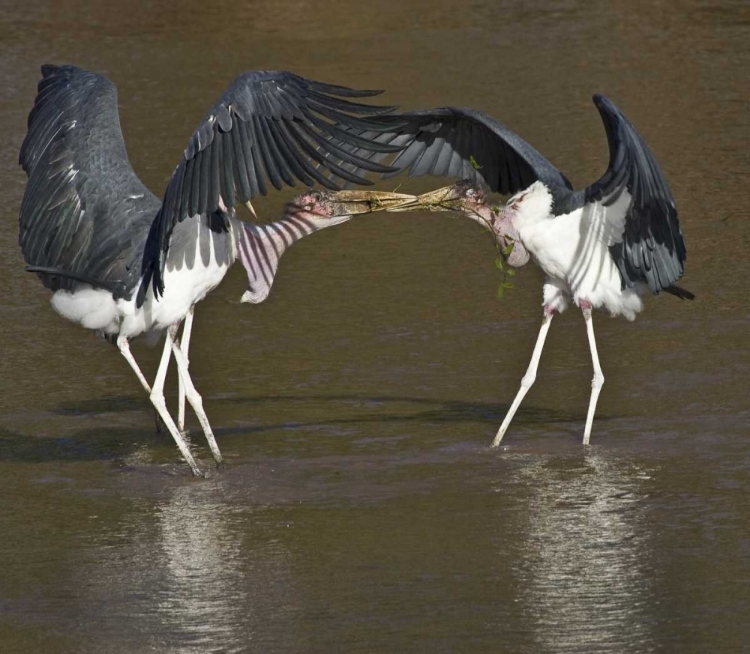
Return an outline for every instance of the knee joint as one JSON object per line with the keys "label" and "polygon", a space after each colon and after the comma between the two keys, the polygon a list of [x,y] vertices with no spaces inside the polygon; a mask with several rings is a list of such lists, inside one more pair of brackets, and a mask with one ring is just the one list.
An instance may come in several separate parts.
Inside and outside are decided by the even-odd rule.
{"label": "knee joint", "polygon": [[163,393],[157,393],[152,391],[149,397],[151,401],[156,407],[161,408],[165,408],[166,404],[165,399]]}
{"label": "knee joint", "polygon": [[202,397],[194,388],[186,390],[186,395],[191,405],[196,406],[202,407],[203,403],[202,402]]}

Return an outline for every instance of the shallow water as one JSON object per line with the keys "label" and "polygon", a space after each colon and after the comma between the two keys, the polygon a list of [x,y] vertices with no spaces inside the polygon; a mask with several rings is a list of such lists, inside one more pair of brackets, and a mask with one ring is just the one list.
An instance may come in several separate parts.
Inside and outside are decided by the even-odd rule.
{"label": "shallow water", "polygon": [[[0,340],[0,651],[5,652],[738,652],[750,638],[750,556],[748,402],[748,227],[750,16],[746,3],[684,1],[668,3],[345,2],[168,3],[126,12],[115,3],[57,2],[0,5],[4,57],[0,64],[2,204],[7,228],[0,239]],[[286,254],[270,300],[259,306],[239,305],[245,275],[236,270],[197,310],[190,366],[229,465],[205,481],[192,479],[168,436],[156,434],[145,396],[114,348],[52,313],[47,291],[23,270],[15,222],[25,180],[16,160],[42,62],[74,63],[108,74],[119,87],[122,123],[131,158],[143,181],[160,194],[193,127],[237,72],[254,68],[292,69],[303,75],[362,88],[386,88],[385,100],[409,109],[458,103],[486,110],[527,138],[580,186],[596,178],[607,164],[606,141],[590,94],[603,91],[622,107],[656,152],[674,190],[690,254],[683,283],[699,297],[694,303],[655,297],[636,322],[594,318],[605,380],[590,449],[580,445],[592,371],[582,319],[574,310],[553,321],[539,376],[498,452],[487,447],[519,385],[539,327],[542,275],[529,265],[499,303],[492,242],[472,222],[445,215],[366,217],[306,239]],[[264,217],[277,215],[292,190],[256,203]],[[136,344],[133,352],[151,377],[159,353]],[[198,433],[193,448],[205,467],[211,458]],[[438,180],[411,180],[402,189],[426,190]]]}

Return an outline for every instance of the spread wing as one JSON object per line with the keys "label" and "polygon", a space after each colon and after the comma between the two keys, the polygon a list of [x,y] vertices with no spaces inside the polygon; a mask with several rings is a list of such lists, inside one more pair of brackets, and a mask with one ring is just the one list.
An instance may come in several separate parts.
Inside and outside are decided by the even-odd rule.
{"label": "spread wing", "polygon": [[[444,107],[435,109],[402,113],[376,118],[379,124],[392,127],[378,131],[357,130],[359,136],[380,143],[395,146],[401,151],[390,164],[397,170],[383,175],[386,179],[407,171],[410,176],[434,175],[456,177],[482,183],[494,192],[509,195],[524,189],[539,179],[552,190],[565,194],[572,188],[565,176],[532,146],[512,131],[486,114],[469,108],[455,107]],[[382,162],[388,153],[371,153],[355,149],[354,154]],[[354,170],[360,174],[363,169]]]}
{"label": "spread wing", "polygon": [[105,77],[75,67],[44,65],[42,69],[43,78],[38,85],[38,94],[28,120],[28,131],[21,148],[19,160],[28,178],[19,218],[19,241],[26,263],[40,275],[45,285],[53,289],[72,289],[80,281],[110,288],[118,298],[135,286],[140,278],[142,254],[151,222],[161,204],[138,179],[128,160],[117,111],[117,90]]}
{"label": "spread wing", "polygon": [[339,180],[370,185],[369,180],[350,170],[350,166],[379,173],[388,172],[391,168],[353,153],[351,149],[363,147],[368,151],[391,152],[397,150],[392,146],[371,142],[346,129],[373,130],[381,129],[370,118],[392,111],[392,107],[378,107],[360,103],[347,99],[376,95],[381,91],[360,91],[305,79],[289,72],[254,72],[246,72],[233,81],[193,134],[165,192],[163,203],[153,227],[144,263],[144,283],[140,292],[145,295],[152,274],[155,295],[163,292],[163,272],[171,234],[176,223],[191,217],[228,209],[239,202],[246,202],[258,195],[266,195],[269,184],[279,190],[285,185],[294,186],[297,179],[309,186],[317,183],[337,190]]}
{"label": "spread wing", "polygon": [[[621,273],[624,286],[631,286],[640,281],[646,282],[654,294],[666,289],[673,293],[672,285],[681,277],[686,254],[673,197],[666,180],[649,147],[620,110],[602,95],[596,95],[593,100],[602,117],[609,142],[610,158],[608,170],[599,180],[585,189],[574,191],[566,177],[534,148],[509,129],[483,113],[468,108],[450,107],[377,117],[379,124],[394,123],[392,128],[379,131],[355,130],[357,135],[381,143],[396,146],[402,151],[389,163],[398,170],[382,176],[391,177],[404,171],[413,176],[430,175],[459,177],[485,183],[492,191],[504,194],[515,194],[536,181],[543,181],[553,196],[553,212],[558,215],[584,208],[597,238],[608,245]],[[379,162],[386,161],[387,153],[369,152],[353,148],[353,153]],[[353,172],[362,173],[363,169],[352,168]]]}
{"label": "spread wing", "polygon": [[602,118],[608,140],[610,157],[608,169],[600,179],[586,188],[583,193],[584,203],[599,203],[607,215],[607,222],[618,232],[610,247],[610,252],[617,264],[625,285],[631,287],[638,281],[647,283],[653,294],[667,289],[682,277],[686,255],[686,250],[673,197],[666,179],[649,147],[618,107],[602,95],[595,95],[593,100]]}

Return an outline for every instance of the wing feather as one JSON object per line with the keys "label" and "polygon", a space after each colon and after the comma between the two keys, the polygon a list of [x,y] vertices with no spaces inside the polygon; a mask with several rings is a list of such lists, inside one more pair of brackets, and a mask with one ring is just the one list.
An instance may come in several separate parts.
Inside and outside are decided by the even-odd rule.
{"label": "wing feather", "polygon": [[177,223],[194,215],[215,212],[221,204],[230,208],[238,200],[245,202],[258,195],[266,195],[269,184],[278,189],[296,184],[298,180],[306,184],[323,183],[330,188],[338,188],[341,180],[365,185],[372,182],[346,168],[359,167],[381,173],[392,169],[373,162],[367,157],[350,153],[353,147],[366,148],[370,145],[378,150],[394,150],[355,134],[352,130],[382,131],[382,125],[373,119],[392,111],[392,107],[371,105],[351,100],[376,95],[379,91],[359,90],[308,80],[288,72],[253,71],[242,74],[232,82],[189,139],[182,158],[170,179],[151,237],[156,240],[147,250],[143,263],[144,282],[139,293],[139,302],[144,299],[148,286],[152,285],[157,296],[163,292],[163,271],[173,229]]}
{"label": "wing feather", "polygon": [[[378,116],[370,120],[378,123],[380,132],[350,127],[348,131],[359,136],[365,136],[381,144],[396,144],[404,149],[389,164],[398,170],[383,176],[388,179],[404,171],[413,176],[432,174],[448,174],[482,182],[493,191],[506,194],[518,192],[537,180],[543,181],[559,198],[567,197],[573,190],[564,175],[536,150],[512,131],[482,112],[463,107],[444,107],[435,109]],[[369,159],[378,157],[373,148],[362,156]],[[364,168],[351,169],[356,173],[363,173]]]}
{"label": "wing feather", "polygon": [[120,127],[115,86],[107,78],[73,66],[44,65],[34,105],[29,115],[27,133],[20,151],[19,161],[28,177],[19,217],[19,242],[26,262],[49,288],[73,290],[85,279],[91,279],[111,290],[117,298],[130,295],[138,283],[143,252],[150,224],[159,209],[159,202],[138,179],[129,163]]}
{"label": "wing feather", "polygon": [[650,148],[619,108],[602,95],[595,95],[593,99],[603,121],[609,145],[610,157],[608,169],[601,178],[585,189],[584,196],[587,203],[600,202],[606,207],[617,203],[622,205],[621,199],[626,190],[630,200],[621,210],[624,214],[621,241],[610,246],[610,252],[615,260],[623,280],[623,287],[630,287],[639,282],[645,282],[654,294],[672,286],[683,274],[686,251],[674,199],[666,179]]}

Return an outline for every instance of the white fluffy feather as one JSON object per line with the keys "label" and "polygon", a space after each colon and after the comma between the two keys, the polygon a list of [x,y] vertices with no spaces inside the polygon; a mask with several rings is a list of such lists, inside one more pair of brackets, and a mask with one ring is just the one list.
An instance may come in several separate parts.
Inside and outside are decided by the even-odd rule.
{"label": "white fluffy feather", "polygon": [[89,329],[100,330],[110,333],[116,332],[119,326],[120,317],[116,303],[110,292],[100,289],[95,289],[89,286],[84,286],[73,292],[62,290],[55,292],[51,299],[52,306],[60,315]]}

